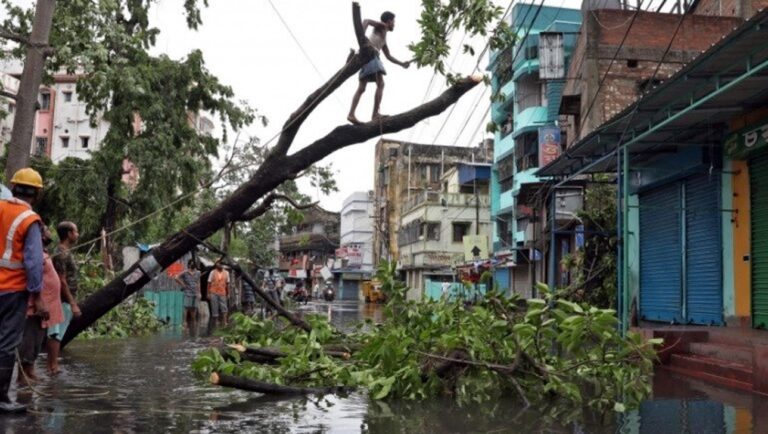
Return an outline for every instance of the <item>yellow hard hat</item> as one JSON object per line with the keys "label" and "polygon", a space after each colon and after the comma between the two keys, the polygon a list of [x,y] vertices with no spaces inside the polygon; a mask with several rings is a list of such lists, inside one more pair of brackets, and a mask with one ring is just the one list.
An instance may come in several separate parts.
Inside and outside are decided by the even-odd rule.
{"label": "yellow hard hat", "polygon": [[11,180],[11,184],[22,185],[34,187],[39,189],[43,188],[43,181],[41,175],[35,170],[31,168],[23,168],[15,172]]}

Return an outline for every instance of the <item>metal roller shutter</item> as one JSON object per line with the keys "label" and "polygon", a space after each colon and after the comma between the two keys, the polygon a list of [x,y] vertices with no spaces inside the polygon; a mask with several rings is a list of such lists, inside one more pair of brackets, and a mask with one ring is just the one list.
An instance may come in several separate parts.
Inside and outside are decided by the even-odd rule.
{"label": "metal roller shutter", "polygon": [[723,324],[722,264],[721,219],[719,193],[720,189],[720,176],[699,175],[685,180],[685,226],[686,238],[685,242],[686,262],[685,282],[686,316],[689,323],[713,325]]}
{"label": "metal roller shutter", "polygon": [[753,326],[757,328],[768,328],[768,322],[768,153],[750,160],[751,222],[751,234],[752,298]]}
{"label": "metal roller shutter", "polygon": [[340,296],[340,299],[349,301],[354,300],[359,300],[360,296],[360,286],[359,281],[353,280],[343,280],[342,289]]}
{"label": "metal roller shutter", "polygon": [[682,322],[682,275],[681,232],[681,192],[680,185],[676,183],[640,195],[640,313],[643,320],[673,322]]}

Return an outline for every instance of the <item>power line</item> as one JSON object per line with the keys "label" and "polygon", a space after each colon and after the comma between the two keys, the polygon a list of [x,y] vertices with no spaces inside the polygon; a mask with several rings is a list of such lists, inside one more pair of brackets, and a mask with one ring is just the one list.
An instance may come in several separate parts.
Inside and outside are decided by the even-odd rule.
{"label": "power line", "polygon": [[627,39],[633,25],[642,8],[638,7],[633,14],[626,31],[610,62],[598,85],[598,87],[589,105],[585,115],[581,117],[581,119],[577,128],[577,138],[581,133],[581,131],[584,124],[588,119],[589,115],[595,104],[600,91],[609,73],[623,46]]}

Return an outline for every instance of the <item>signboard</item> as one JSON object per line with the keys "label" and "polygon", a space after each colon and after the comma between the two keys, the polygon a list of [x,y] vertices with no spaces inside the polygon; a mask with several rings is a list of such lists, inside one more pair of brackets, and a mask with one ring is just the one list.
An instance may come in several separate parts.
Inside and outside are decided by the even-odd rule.
{"label": "signboard", "polygon": [[539,127],[538,135],[539,145],[538,153],[539,159],[539,167],[544,167],[559,157],[561,152],[561,139],[559,127],[551,126],[547,126],[545,127]]}
{"label": "signboard", "polygon": [[466,262],[470,262],[488,258],[489,253],[488,244],[488,237],[485,235],[469,235],[463,237],[463,241],[464,259]]}
{"label": "signboard", "polygon": [[543,80],[552,79],[563,79],[565,76],[565,65],[564,42],[563,33],[555,32],[541,32],[539,35],[539,59],[540,63],[539,78]]}
{"label": "signboard", "polygon": [[347,266],[351,268],[358,268],[362,266],[363,258],[363,254],[362,249],[358,246],[351,246],[347,248],[347,259],[348,261]]}
{"label": "signboard", "polygon": [[765,122],[757,127],[751,126],[731,135],[725,143],[725,151],[728,156],[736,158],[744,157],[752,151],[768,146],[768,121]]}
{"label": "signboard", "polygon": [[331,272],[328,268],[329,267],[323,267],[320,271],[320,275],[326,280],[330,280],[333,278],[333,274]]}
{"label": "signboard", "polygon": [[335,257],[338,259],[346,259],[348,254],[348,250],[347,247],[340,247],[335,250]]}

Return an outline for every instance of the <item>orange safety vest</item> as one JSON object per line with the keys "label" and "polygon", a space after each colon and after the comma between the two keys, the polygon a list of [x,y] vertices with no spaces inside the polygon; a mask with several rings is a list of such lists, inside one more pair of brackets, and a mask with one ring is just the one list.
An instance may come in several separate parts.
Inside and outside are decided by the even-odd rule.
{"label": "orange safety vest", "polygon": [[41,222],[39,215],[32,210],[30,205],[23,201],[12,198],[5,200],[0,200],[0,292],[19,292],[25,290],[27,281],[23,261],[24,242],[29,226],[36,222]]}
{"label": "orange safety vest", "polygon": [[209,293],[221,295],[227,296],[227,291],[228,273],[225,269],[220,272],[216,270],[212,270],[212,278],[209,284]]}

